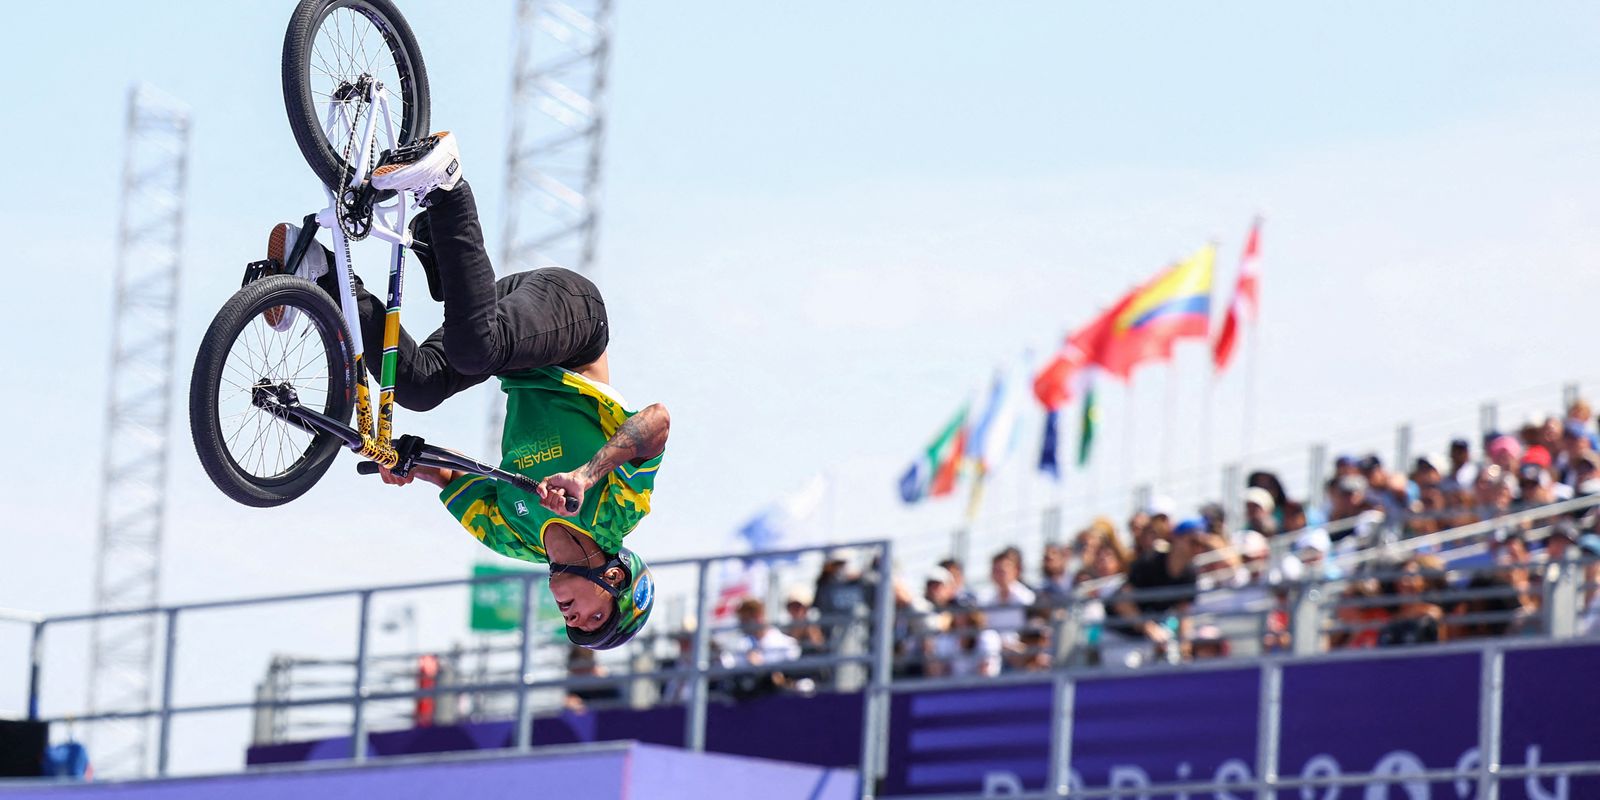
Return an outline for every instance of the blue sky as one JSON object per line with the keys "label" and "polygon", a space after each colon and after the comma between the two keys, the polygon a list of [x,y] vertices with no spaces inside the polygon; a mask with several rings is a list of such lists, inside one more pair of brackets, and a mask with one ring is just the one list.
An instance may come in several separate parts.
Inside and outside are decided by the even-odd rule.
{"label": "blue sky", "polygon": [[[1588,3],[1364,3],[1317,7],[1265,2],[1183,6],[1032,3],[620,3],[617,12],[599,273],[614,322],[613,381],[636,404],[662,400],[674,411],[674,442],[638,549],[653,556],[718,551],[741,520],[819,472],[835,486],[820,534],[843,541],[890,533],[909,537],[908,568],[943,551],[960,503],[898,509],[893,484],[904,464],[996,366],[1047,354],[1060,335],[1170,260],[1216,238],[1222,276],[1230,276],[1250,217],[1265,214],[1265,292],[1251,439],[1266,462],[1303,484],[1305,442],[1388,451],[1398,420],[1418,422],[1421,449],[1473,428],[1479,399],[1508,395],[1506,416],[1553,409],[1560,381],[1598,378],[1588,359],[1600,210],[1595,42],[1600,12]],[[198,337],[276,222],[311,212],[322,199],[284,124],[277,67],[287,3],[32,5],[10,12],[19,36],[0,55],[0,83],[13,133],[0,219],[11,252],[0,312],[10,378],[0,404],[18,460],[0,487],[7,559],[0,559],[0,605],[62,612],[89,607],[123,109],[128,83],[144,79],[193,106],[195,129],[183,282],[164,597],[179,600],[462,575],[486,552],[453,526],[426,490],[392,491],[339,466],[306,499],[267,513],[230,504],[206,482],[189,447],[181,400]],[[1020,470],[1038,432],[1033,411],[1023,420],[1017,463],[999,479],[979,526],[980,552],[1038,535],[1022,508],[1059,497],[1077,525],[1091,509],[1124,512],[1124,480],[1166,477],[1180,498],[1216,494],[1215,464],[1239,455],[1245,386],[1243,369],[1206,390],[1204,354],[1190,347],[1171,368],[1141,371],[1131,392],[1109,386],[1097,468],[1054,488]],[[432,78],[434,125],[457,132],[492,243],[499,233],[511,3],[405,2]],[[282,618],[274,635],[197,637],[184,658],[209,672],[184,686],[197,699],[235,698],[275,651],[323,652],[348,645],[348,631]],[[401,413],[400,427],[464,449],[480,449],[490,389],[480,388],[425,416]],[[180,740],[183,767],[234,763],[245,723],[233,721]],[[82,659],[69,632],[53,641],[53,703],[75,706]],[[464,604],[453,594],[421,609],[425,644],[459,638]],[[22,661],[0,658],[0,709],[19,706]],[[437,324],[439,310],[414,288],[406,323],[420,333]],[[371,275],[383,257],[357,253]]]}

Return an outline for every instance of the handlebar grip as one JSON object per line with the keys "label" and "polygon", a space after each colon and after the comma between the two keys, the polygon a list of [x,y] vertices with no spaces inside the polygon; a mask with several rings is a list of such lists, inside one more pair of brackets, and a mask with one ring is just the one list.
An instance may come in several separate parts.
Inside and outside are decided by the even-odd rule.
{"label": "handlebar grip", "polygon": [[568,513],[575,514],[580,510],[580,503],[576,497],[569,496],[565,496],[565,507]]}
{"label": "handlebar grip", "polygon": [[371,475],[378,474],[380,470],[380,466],[377,462],[369,460],[362,460],[356,463],[356,470],[358,474],[367,475]]}

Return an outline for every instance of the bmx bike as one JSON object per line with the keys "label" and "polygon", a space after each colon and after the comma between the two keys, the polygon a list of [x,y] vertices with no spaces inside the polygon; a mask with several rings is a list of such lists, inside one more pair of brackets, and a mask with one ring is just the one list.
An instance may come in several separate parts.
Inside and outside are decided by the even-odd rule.
{"label": "bmx bike", "polygon": [[[303,495],[324,476],[341,447],[359,454],[358,472],[373,473],[381,466],[402,477],[418,466],[452,469],[492,477],[536,493],[540,482],[408,435],[393,436],[393,406],[406,250],[419,248],[405,224],[417,201],[406,193],[376,191],[369,182],[373,169],[413,148],[429,131],[428,79],[415,36],[391,0],[301,0],[291,18],[282,53],[283,94],[290,124],[300,151],[324,187],[328,206],[303,218],[302,233],[282,259],[249,263],[242,286],[221,308],[201,340],[190,382],[190,425],[199,460],[215,485],[230,498],[253,507],[279,506]],[[369,387],[356,298],[350,243],[370,238],[390,244],[387,298],[376,412]],[[331,232],[339,305],[314,283],[294,274],[320,229]],[[565,497],[568,513],[576,513],[577,498]]]}

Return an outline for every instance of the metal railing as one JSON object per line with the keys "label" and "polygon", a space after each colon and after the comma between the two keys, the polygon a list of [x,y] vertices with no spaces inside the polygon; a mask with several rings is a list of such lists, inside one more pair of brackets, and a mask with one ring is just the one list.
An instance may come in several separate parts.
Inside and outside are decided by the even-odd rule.
{"label": "metal railing", "polygon": [[[534,583],[547,575],[542,571],[451,580],[428,581],[75,614],[47,615],[0,611],[0,621],[31,625],[27,698],[27,717],[33,721],[84,723],[114,720],[157,719],[156,776],[169,775],[172,721],[178,715],[310,706],[345,705],[351,708],[352,761],[362,763],[369,757],[367,707],[369,703],[434,696],[446,692],[515,692],[516,750],[525,751],[532,747],[533,713],[527,696],[535,689],[612,684],[643,679],[687,678],[691,683],[683,742],[688,750],[704,751],[710,680],[719,676],[772,672],[771,666],[713,666],[709,659],[712,604],[711,566],[725,561],[771,561],[832,549],[833,545],[744,554],[662,560],[651,566],[656,572],[668,567],[695,567],[698,627],[693,640],[692,666],[658,669],[610,677],[534,679],[529,672],[534,640],[531,634]],[[350,597],[358,599],[356,652],[350,694],[296,699],[250,700],[179,705],[174,698],[180,618],[199,611],[285,604]],[[379,594],[500,583],[521,583],[522,595],[518,668],[513,680],[436,686],[424,689],[375,692],[368,686],[369,646],[373,598]],[[44,677],[44,643],[47,630],[70,624],[139,616],[160,616],[165,630],[159,705],[154,708],[44,715],[39,706]],[[785,663],[797,667],[835,667],[860,662],[869,672],[862,722],[863,760],[878,748],[877,738],[886,727],[893,603],[891,599],[893,554],[891,542],[879,540],[855,543],[848,546],[876,553],[879,569],[869,629],[870,653],[852,656],[825,656]]]}
{"label": "metal railing", "polygon": [[[369,757],[370,704],[452,693],[513,693],[516,750],[531,749],[534,715],[529,693],[541,689],[619,687],[634,681],[688,681],[683,742],[688,750],[704,750],[712,682],[722,677],[774,672],[774,664],[725,666],[712,663],[713,564],[732,560],[768,561],[824,552],[833,546],[661,561],[653,568],[690,567],[695,571],[695,623],[686,663],[601,677],[535,679],[529,670],[534,645],[532,597],[539,572],[334,590],[83,614],[44,616],[0,610],[0,620],[30,626],[28,717],[51,722],[155,718],[158,722],[156,774],[169,774],[172,719],[186,714],[325,706],[348,706],[352,761],[363,762]],[[1048,670],[984,677],[896,679],[896,671],[914,660],[895,657],[897,623],[908,622],[913,613],[895,607],[891,542],[871,541],[847,546],[876,555],[875,585],[864,610],[849,623],[867,628],[865,651],[816,655],[781,663],[783,672],[857,665],[866,669],[861,728],[862,797],[875,797],[878,778],[887,774],[890,697],[895,693],[966,687],[1048,683],[1055,688],[1050,789],[1037,797],[1098,797],[1115,795],[1111,790],[1071,788],[1064,768],[1070,761],[1072,691],[1079,680],[1155,674],[1176,669],[1260,669],[1262,691],[1261,745],[1255,783],[1152,785],[1150,791],[1253,791],[1266,798],[1274,789],[1400,781],[1395,775],[1350,775],[1327,779],[1281,778],[1277,775],[1278,705],[1283,665],[1351,658],[1404,658],[1440,652],[1482,651],[1486,676],[1499,674],[1504,651],[1522,646],[1556,646],[1576,633],[1577,593],[1592,587],[1581,581],[1580,560],[1521,566],[1543,571],[1540,639],[1484,640],[1424,647],[1321,653],[1326,635],[1341,629],[1328,615],[1344,601],[1335,590],[1343,581],[1316,580],[1270,588],[1286,593],[1292,650],[1252,659],[1228,658],[1178,664],[1176,657],[1150,659],[1140,670],[1110,670],[1087,666],[1074,654],[1085,646],[1084,630],[1078,623],[1085,603],[1110,601],[1080,597],[1051,610],[1048,620],[1052,656]],[[358,600],[356,652],[348,692],[315,697],[262,699],[180,705],[175,700],[179,621],[194,612],[352,597]],[[371,677],[374,657],[368,648],[373,598],[383,593],[516,582],[523,590],[516,672],[508,678],[482,682],[456,682],[425,688],[375,691]],[[64,625],[132,615],[158,615],[165,620],[165,650],[159,706],[88,715],[40,713],[45,633]],[[1532,528],[1540,520],[1586,508],[1600,499],[1582,498],[1391,545],[1385,555],[1409,554],[1419,548],[1458,545],[1512,524]],[[1264,586],[1204,591],[1193,617],[1207,621],[1231,617],[1261,620],[1274,609],[1259,606],[1219,612],[1202,609],[1209,601],[1263,592]],[[1600,772],[1600,764],[1554,765],[1502,769],[1487,758],[1476,775],[1480,785],[1523,774]],[[1502,694],[1498,680],[1485,680],[1482,715],[1498,724]],[[1193,594],[1194,589],[1128,592],[1116,600],[1160,600],[1159,594]],[[1406,776],[1406,780],[1457,780],[1460,774]],[[1132,621],[1161,618],[1155,611]]]}

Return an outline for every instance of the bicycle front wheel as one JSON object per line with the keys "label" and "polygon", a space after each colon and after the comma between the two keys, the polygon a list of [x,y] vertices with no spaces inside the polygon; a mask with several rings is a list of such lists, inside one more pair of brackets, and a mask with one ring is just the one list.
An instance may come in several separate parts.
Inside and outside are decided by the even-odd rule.
{"label": "bicycle front wheel", "polygon": [[190,390],[190,426],[199,460],[213,482],[229,497],[245,505],[264,507],[278,506],[301,496],[321,479],[343,443],[327,433],[313,434],[253,404],[256,386],[289,386],[304,406],[347,424],[352,412],[355,378],[350,344],[341,315],[331,299],[312,282],[294,276],[272,276],[248,284],[223,306],[202,339],[192,375]]}
{"label": "bicycle front wheel", "polygon": [[[428,80],[417,42],[410,28],[391,0],[301,0],[292,16],[285,37],[282,58],[283,92],[290,125],[302,154],[318,177],[338,196],[360,155],[360,136],[369,117],[375,113],[364,90],[368,81],[380,81],[392,97],[388,120],[378,120],[378,148],[404,146],[429,133],[429,99]],[[395,134],[387,139],[385,121]],[[380,193],[380,201],[393,194]]]}

